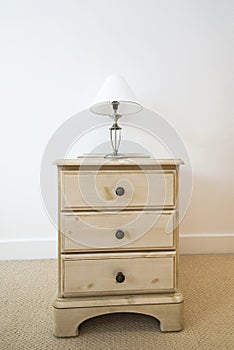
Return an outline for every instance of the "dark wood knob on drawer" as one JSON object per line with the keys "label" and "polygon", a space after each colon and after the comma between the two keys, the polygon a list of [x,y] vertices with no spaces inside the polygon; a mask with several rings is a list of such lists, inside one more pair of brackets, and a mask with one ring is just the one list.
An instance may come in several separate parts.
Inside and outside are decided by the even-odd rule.
{"label": "dark wood knob on drawer", "polygon": [[124,195],[125,191],[123,187],[117,187],[116,191],[115,191],[118,196],[120,196]]}
{"label": "dark wood knob on drawer", "polygon": [[120,283],[124,282],[125,278],[124,274],[122,272],[118,272],[116,276],[116,280],[119,284]]}
{"label": "dark wood knob on drawer", "polygon": [[115,234],[116,238],[119,239],[120,239],[124,238],[124,234],[125,235],[123,231],[121,230],[117,230]]}

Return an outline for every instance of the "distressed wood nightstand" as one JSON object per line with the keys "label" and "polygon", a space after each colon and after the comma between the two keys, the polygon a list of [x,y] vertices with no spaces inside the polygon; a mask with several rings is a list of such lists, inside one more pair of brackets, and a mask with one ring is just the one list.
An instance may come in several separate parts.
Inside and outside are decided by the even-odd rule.
{"label": "distressed wood nightstand", "polygon": [[58,337],[78,336],[78,327],[84,320],[103,314],[118,312],[128,312],[148,314],[160,320],[160,331],[180,331],[183,327],[183,296],[178,290],[178,200],[179,166],[184,162],[175,159],[159,160],[149,158],[112,160],[85,158],[70,160],[59,160],[55,163],[58,168],[58,190],[59,230],[58,266],[59,272],[57,297],[54,303],[54,335]]}

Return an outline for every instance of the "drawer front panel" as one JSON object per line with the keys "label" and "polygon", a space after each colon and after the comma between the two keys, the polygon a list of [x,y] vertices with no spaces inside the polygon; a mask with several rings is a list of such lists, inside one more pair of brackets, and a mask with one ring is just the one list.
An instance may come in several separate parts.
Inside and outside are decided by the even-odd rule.
{"label": "drawer front panel", "polygon": [[175,264],[175,256],[173,254],[137,253],[123,253],[119,254],[87,254],[68,256],[62,256],[62,296],[92,295],[96,293],[101,294],[112,294],[139,293],[148,293],[171,292],[175,290],[175,282],[174,278]]}
{"label": "drawer front panel", "polygon": [[104,249],[133,250],[142,249],[146,250],[159,249],[175,249],[176,244],[175,233],[174,229],[176,216],[175,212],[164,211],[160,212],[152,211],[134,211],[132,212],[112,212],[98,213],[93,212],[79,213],[76,215],[72,213],[62,213],[60,217],[60,226],[61,252],[68,252],[90,251]]}
{"label": "drawer front panel", "polygon": [[88,172],[84,171],[62,171],[61,176],[61,210],[76,210],[89,208],[91,210],[103,208],[116,208],[121,209],[128,208],[141,208],[145,207],[152,208],[158,207],[171,208],[175,206],[175,171],[121,171],[117,172],[111,171]]}

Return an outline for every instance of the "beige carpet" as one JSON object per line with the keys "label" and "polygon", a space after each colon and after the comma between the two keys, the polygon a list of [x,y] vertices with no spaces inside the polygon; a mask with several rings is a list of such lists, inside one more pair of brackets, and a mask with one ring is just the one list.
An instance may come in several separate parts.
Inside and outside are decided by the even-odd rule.
{"label": "beige carpet", "polygon": [[117,314],[102,316],[84,322],[80,328],[80,335],[76,338],[55,338],[52,334],[53,317],[51,305],[56,292],[56,260],[19,261],[0,262],[0,292],[2,303],[0,314],[0,349],[41,350],[63,349],[70,350],[102,350],[106,349],[110,350],[131,349],[138,350],[142,349],[147,350],[166,349],[191,350],[195,349],[216,350],[234,349],[234,255],[207,255],[191,256],[180,256],[180,284],[185,297],[185,330],[177,333],[160,333],[158,322],[154,318],[138,314]]}

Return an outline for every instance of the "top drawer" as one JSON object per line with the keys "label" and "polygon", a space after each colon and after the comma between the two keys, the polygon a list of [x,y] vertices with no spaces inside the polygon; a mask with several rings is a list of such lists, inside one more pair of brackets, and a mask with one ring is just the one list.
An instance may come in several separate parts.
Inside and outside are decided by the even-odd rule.
{"label": "top drawer", "polygon": [[77,210],[88,209],[92,210],[105,209],[115,209],[134,208],[134,209],[163,207],[164,208],[171,208],[175,207],[176,193],[175,185],[176,181],[176,173],[174,170],[162,171],[131,171],[106,171],[71,171],[61,171],[61,210]]}

